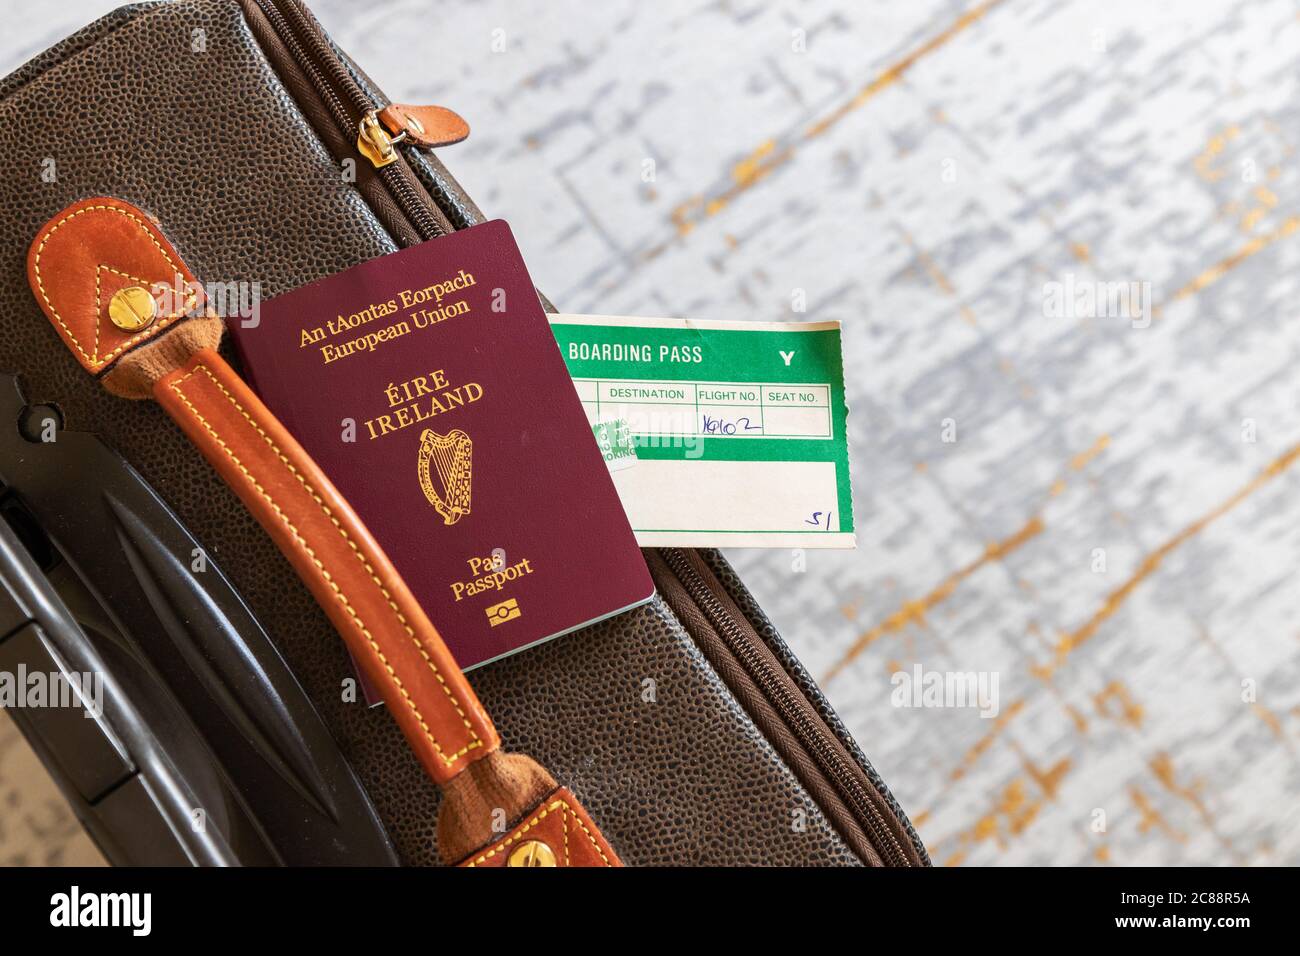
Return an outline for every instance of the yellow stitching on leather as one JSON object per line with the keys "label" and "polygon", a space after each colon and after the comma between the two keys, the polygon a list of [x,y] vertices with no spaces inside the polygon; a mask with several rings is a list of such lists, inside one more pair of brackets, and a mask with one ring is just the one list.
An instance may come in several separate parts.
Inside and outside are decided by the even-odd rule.
{"label": "yellow stitching on leather", "polygon": [[567,802],[561,801],[567,814],[563,819],[567,820],[568,814],[572,814],[573,820],[583,831],[604,862],[606,866],[612,866],[611,862],[603,850],[590,830],[578,815],[569,805]]}
{"label": "yellow stitching on leather", "polygon": [[[180,379],[169,384],[194,416],[220,445],[225,453],[275,511],[281,520],[291,531],[295,539],[312,560],[364,635],[418,720],[425,734],[433,744],[440,757],[450,766],[470,749],[482,745],[471,729],[475,741],[449,757],[445,754],[421,713],[372,635],[308,543],[270,495],[253,476],[186,396],[180,386],[200,369],[220,388],[220,384],[202,364]],[[222,388],[233,405],[241,410],[239,403]],[[338,526],[324,505],[316,498],[323,511]],[[245,413],[244,418],[256,426]],[[339,528],[346,538],[346,532]]]}
{"label": "yellow stitching on leather", "polygon": [[[554,801],[529,821],[521,826],[507,838],[468,864],[467,868],[475,867],[506,849],[556,809],[563,808],[562,817],[562,824],[567,824],[568,815],[572,814],[574,820],[587,836],[593,847],[608,867],[613,865],[590,830],[582,821],[567,801],[561,798]],[[568,861],[567,836],[567,826],[565,832],[565,854],[566,866]]]}
{"label": "yellow stitching on leather", "polygon": [[[282,522],[290,529],[294,538],[312,560],[367,640],[419,722],[426,736],[434,746],[441,759],[450,767],[470,750],[482,746],[482,742],[466,718],[458,702],[431,661],[424,655],[469,731],[473,741],[452,755],[445,754],[423,716],[371,633],[306,540],[271,496],[248,470],[211,425],[198,411],[181,389],[181,385],[196,373],[202,371],[264,439],[335,526],[371,574],[372,580],[379,583],[370,567],[328,508],[273,442],[204,365],[200,364],[178,380],[169,384],[191,413],[218,443],[226,454],[260,494],[272,507]],[[415,639],[414,635],[380,583],[380,589],[410,635]]]}
{"label": "yellow stitching on leather", "polygon": [[564,866],[569,866],[570,860],[569,856],[568,837],[568,813],[561,813],[561,819],[563,830],[563,852]]}
{"label": "yellow stitching on leather", "polygon": [[449,763],[415,703],[411,698],[363,622],[305,539],[266,490],[252,475],[204,417],[198,411],[179,386],[191,376],[192,372],[176,382],[170,385],[192,414],[213,437],[263,498],[270,504],[280,519],[290,530],[295,540],[309,556],[367,639],[372,648],[387,670],[406,701],[416,715],[426,735],[434,745],[440,756]]}
{"label": "yellow stitching on leather", "polygon": [[475,740],[480,740],[473,726],[424,646],[373,568],[345,530],[316,492],[274,442],[204,364],[200,364],[171,387],[184,381],[198,371],[202,371],[264,440],[290,472],[313,499],[345,540],[376,586],[428,666],[437,678],[471,736]]}
{"label": "yellow stitching on leather", "polygon": [[96,211],[106,211],[115,212],[126,217],[139,225],[146,235],[178,275],[182,270],[165,250],[158,239],[138,216],[117,206],[100,204],[81,208],[52,224],[38,246],[33,261],[33,270],[39,292],[50,313],[64,331],[71,344],[93,368],[104,364],[126,349],[160,331],[179,317],[170,315],[124,342],[101,359],[97,355],[99,316],[96,316],[96,356],[89,355],[51,302],[46,292],[40,270],[40,259],[45,246],[55,231],[68,221],[87,212]]}

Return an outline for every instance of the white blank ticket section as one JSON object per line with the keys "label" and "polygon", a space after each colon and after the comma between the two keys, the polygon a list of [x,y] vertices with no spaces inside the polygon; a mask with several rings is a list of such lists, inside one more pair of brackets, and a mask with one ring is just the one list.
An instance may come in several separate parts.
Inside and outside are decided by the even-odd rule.
{"label": "white blank ticket section", "polygon": [[638,540],[645,546],[854,547],[854,534],[839,323],[729,323],[692,320],[563,315],[551,317],[552,327]]}

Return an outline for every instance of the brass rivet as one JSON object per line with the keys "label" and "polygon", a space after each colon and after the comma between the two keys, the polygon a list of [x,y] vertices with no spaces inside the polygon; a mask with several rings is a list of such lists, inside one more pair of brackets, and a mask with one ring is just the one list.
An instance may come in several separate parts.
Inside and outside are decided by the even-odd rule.
{"label": "brass rivet", "polygon": [[110,299],[108,310],[110,319],[117,328],[129,332],[138,331],[148,327],[154,320],[157,310],[156,302],[149,291],[139,286],[131,286],[119,290]]}
{"label": "brass rivet", "polygon": [[507,862],[508,867],[553,867],[557,866],[555,854],[546,843],[536,840],[523,842],[510,853]]}

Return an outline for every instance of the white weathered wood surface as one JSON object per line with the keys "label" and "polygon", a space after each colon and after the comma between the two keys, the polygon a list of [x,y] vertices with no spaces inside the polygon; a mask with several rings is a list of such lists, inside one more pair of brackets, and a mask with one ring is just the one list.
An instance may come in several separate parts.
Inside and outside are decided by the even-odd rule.
{"label": "white weathered wood surface", "polygon": [[[778,2],[319,2],[315,5],[324,24],[394,98],[447,103],[470,119],[472,139],[441,154],[489,214],[510,219],[538,284],[566,311],[754,319],[790,319],[793,290],[806,290],[808,319],[842,319],[845,331],[860,551],[809,554],[802,574],[790,552],[733,552],[732,559],[913,816],[937,863],[1295,863],[1300,861],[1300,553],[1297,283],[1300,272],[1298,15],[1289,0],[1202,2],[912,0],[908,3]],[[918,663],[928,670],[997,673],[1000,715],[983,720],[972,710],[892,707],[890,674]],[[1145,329],[1122,317],[1054,317],[1045,303],[1046,284],[1149,282],[1155,312]],[[111,4],[68,1],[48,8],[7,2],[0,67],[10,68]],[[53,805],[8,769],[16,744],[7,724],[0,728],[0,808]],[[0,811],[0,860],[22,859],[23,823]]]}

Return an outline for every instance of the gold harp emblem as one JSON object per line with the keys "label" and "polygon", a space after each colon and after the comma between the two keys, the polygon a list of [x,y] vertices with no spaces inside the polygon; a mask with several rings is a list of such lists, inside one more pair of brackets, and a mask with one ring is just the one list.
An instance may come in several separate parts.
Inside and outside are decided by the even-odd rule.
{"label": "gold harp emblem", "polygon": [[418,459],[418,475],[421,488],[428,500],[443,518],[445,525],[451,525],[470,512],[471,494],[472,441],[464,431],[455,428],[444,436],[426,428],[421,435]]}

